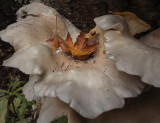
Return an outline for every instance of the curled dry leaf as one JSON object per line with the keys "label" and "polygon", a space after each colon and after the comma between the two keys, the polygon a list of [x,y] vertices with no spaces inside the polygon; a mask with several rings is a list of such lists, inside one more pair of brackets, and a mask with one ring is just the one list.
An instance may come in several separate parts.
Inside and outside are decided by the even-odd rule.
{"label": "curled dry leaf", "polygon": [[86,38],[88,39],[92,37],[96,34],[95,28],[94,28],[90,30],[89,33],[86,34],[85,37]]}
{"label": "curled dry leaf", "polygon": [[134,14],[130,12],[115,12],[109,11],[109,13],[119,15],[123,17],[127,23],[128,25],[129,30],[132,35],[135,35],[137,33],[144,32],[150,29],[152,27],[144,21],[140,19]]}

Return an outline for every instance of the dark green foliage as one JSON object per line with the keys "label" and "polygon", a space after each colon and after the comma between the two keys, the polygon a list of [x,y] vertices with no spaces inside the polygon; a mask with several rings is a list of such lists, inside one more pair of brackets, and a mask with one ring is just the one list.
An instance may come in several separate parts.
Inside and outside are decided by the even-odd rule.
{"label": "dark green foliage", "polygon": [[66,116],[63,117],[54,122],[55,123],[68,123],[68,120]]}
{"label": "dark green foliage", "polygon": [[[24,81],[20,81],[19,78],[15,78],[13,79],[11,75],[11,79],[12,81],[8,84],[8,88],[6,89],[0,89],[0,119],[1,123],[32,123],[32,117],[31,119],[32,113],[32,105],[36,104],[35,103],[35,101],[28,102],[25,98],[23,94],[22,93],[22,86],[25,84]],[[63,117],[54,122],[55,123],[67,123],[68,121],[66,116],[64,117]]]}
{"label": "dark green foliage", "polygon": [[16,79],[12,79],[14,80],[8,85],[8,90],[6,90],[0,89],[0,119],[2,122],[3,123],[26,123],[30,121],[30,117],[32,112],[32,105],[35,104],[35,101],[29,102],[27,101],[22,93],[22,85],[24,85],[24,81],[19,81],[19,80],[17,77]]}

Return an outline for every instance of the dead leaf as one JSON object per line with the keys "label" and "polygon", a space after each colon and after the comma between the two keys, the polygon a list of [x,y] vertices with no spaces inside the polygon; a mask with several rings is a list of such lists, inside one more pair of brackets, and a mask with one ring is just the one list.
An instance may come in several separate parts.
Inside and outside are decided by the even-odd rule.
{"label": "dead leaf", "polygon": [[53,50],[57,51],[56,50],[60,47],[60,41],[61,43],[63,39],[57,35],[55,35],[54,38],[49,38],[51,39],[46,40],[46,42],[52,42],[52,46]]}
{"label": "dead leaf", "polygon": [[[67,39],[61,42],[60,43],[60,47],[61,47],[63,52],[68,53],[69,50],[70,52],[74,57],[78,58],[80,55],[82,59],[82,56],[85,56],[85,58],[93,52],[95,51],[98,44],[97,39],[98,39],[98,35],[93,36],[92,38],[88,39],[85,38],[85,35],[82,31],[78,37],[77,36],[77,40],[74,45],[71,37],[69,33],[67,35]],[[90,41],[89,42],[89,43],[86,42]]]}
{"label": "dead leaf", "polygon": [[126,21],[128,25],[129,30],[132,35],[135,35],[137,33],[144,32],[150,29],[151,27],[151,26],[142,20],[140,19],[134,14],[130,12],[115,12],[109,11],[109,13],[114,14],[116,14],[122,16]]}
{"label": "dead leaf", "polygon": [[92,45],[96,43],[99,36],[98,32],[97,34],[96,34],[90,38],[86,39],[87,40],[86,43],[87,47],[88,45]]}
{"label": "dead leaf", "polygon": [[93,37],[96,33],[95,28],[94,28],[90,30],[89,33],[86,34],[85,37],[86,38],[88,39]]}
{"label": "dead leaf", "polygon": [[95,51],[98,44],[98,42],[97,42],[99,34],[95,34],[95,35],[91,33],[95,33],[95,31],[93,28],[88,34],[88,36],[87,37],[90,37],[88,38],[85,37],[87,36],[81,31],[80,35],[78,35],[77,39],[75,43],[75,45],[73,42],[71,37],[69,33],[67,34],[67,38],[64,40],[56,34],[54,38],[51,38],[46,41],[48,42],[52,42],[52,46],[53,50],[55,50],[56,51],[60,46],[62,50],[62,52],[67,53],[71,53],[74,58],[78,59],[82,60],[80,59],[86,60],[89,56],[91,53]]}

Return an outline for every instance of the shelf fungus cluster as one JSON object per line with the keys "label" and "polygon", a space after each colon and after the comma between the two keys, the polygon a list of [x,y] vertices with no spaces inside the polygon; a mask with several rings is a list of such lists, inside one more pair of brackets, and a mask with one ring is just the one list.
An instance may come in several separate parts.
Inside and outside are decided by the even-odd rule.
{"label": "shelf fungus cluster", "polygon": [[[153,32],[147,36],[138,40],[133,37],[135,34],[146,31],[151,27],[130,12],[112,12],[107,15],[95,18],[96,27],[91,32],[86,35],[78,29],[68,20],[63,17],[54,9],[39,3],[34,2],[19,9],[17,13],[17,22],[8,26],[6,29],[0,32],[0,38],[14,46],[15,52],[11,57],[3,62],[3,66],[7,66],[17,68],[23,72],[30,75],[29,81],[25,85],[23,88],[23,92],[27,100],[31,101],[32,100],[40,101],[42,105],[37,123],[49,123],[63,116],[68,116],[68,123],[82,123],[87,122],[98,123],[103,122],[112,123],[114,115],[114,112],[108,113],[113,109],[122,108],[125,104],[125,98],[135,97],[142,93],[146,83],[160,88],[160,55],[158,37],[159,30]],[[119,123],[129,123],[128,118],[123,116],[126,114],[129,116],[135,116],[134,111],[125,111],[123,110],[115,112],[115,118],[119,119]],[[142,107],[144,108],[145,103],[144,101]],[[154,40],[154,44],[151,44],[152,40]],[[149,102],[145,105],[150,105]],[[109,118],[106,121],[105,117]]]}

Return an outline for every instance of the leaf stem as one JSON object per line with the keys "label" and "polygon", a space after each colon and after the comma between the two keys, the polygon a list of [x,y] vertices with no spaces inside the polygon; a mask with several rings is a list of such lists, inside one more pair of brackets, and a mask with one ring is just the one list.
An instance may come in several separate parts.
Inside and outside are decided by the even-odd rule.
{"label": "leaf stem", "polygon": [[56,35],[58,35],[58,23],[57,25],[58,19],[58,14],[56,14]]}
{"label": "leaf stem", "polygon": [[68,65],[64,71],[65,73],[71,64],[73,59],[73,58],[73,54],[70,60]]}
{"label": "leaf stem", "polygon": [[20,120],[16,111],[13,101],[13,97],[11,95],[11,103],[15,114],[18,119]]}

